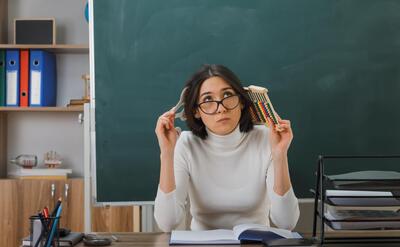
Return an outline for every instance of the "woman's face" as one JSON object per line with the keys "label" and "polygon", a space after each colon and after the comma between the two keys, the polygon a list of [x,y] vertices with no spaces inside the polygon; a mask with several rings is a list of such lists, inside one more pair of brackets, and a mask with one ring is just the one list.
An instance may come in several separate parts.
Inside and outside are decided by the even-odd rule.
{"label": "woman's face", "polygon": [[[237,94],[232,87],[222,78],[215,76],[204,81],[200,88],[200,91],[197,103],[202,105],[197,107],[195,117],[201,119],[207,128],[217,135],[225,135],[231,133],[238,125],[241,115],[242,104],[239,101],[239,96],[233,96]],[[220,102],[218,105],[217,111],[214,113],[217,103],[211,103],[208,101],[220,101],[226,98],[223,102],[223,106]],[[214,112],[213,114],[207,114],[205,112],[209,113]],[[204,102],[209,102],[208,104],[204,104]]]}

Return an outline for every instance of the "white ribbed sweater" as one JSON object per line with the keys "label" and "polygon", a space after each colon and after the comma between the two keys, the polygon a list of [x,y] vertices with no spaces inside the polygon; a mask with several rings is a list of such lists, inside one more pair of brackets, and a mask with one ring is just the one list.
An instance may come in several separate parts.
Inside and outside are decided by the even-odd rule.
{"label": "white ribbed sweater", "polygon": [[158,225],[163,231],[168,232],[175,228],[183,218],[184,214],[185,200],[189,197],[191,206],[190,211],[192,216],[191,229],[196,230],[216,229],[220,228],[231,229],[237,224],[246,223],[269,224],[269,217],[278,228],[293,229],[297,222],[299,215],[298,202],[292,188],[283,197],[276,194],[273,189],[274,177],[271,150],[268,139],[269,129],[264,126],[255,126],[253,130],[247,133],[241,133],[238,126],[231,134],[223,136],[216,135],[208,130],[208,136],[204,141],[189,131],[182,132],[176,144],[174,156],[174,170],[176,186],[175,190],[166,194],[159,188],[156,196],[154,216]]}

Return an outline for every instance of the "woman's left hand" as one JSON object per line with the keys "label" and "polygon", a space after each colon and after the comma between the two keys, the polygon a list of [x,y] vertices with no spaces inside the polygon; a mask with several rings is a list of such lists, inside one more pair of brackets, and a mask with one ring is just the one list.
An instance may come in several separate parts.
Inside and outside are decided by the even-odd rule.
{"label": "woman's left hand", "polygon": [[270,132],[269,139],[271,144],[272,152],[273,157],[277,158],[277,156],[286,155],[290,146],[291,142],[293,138],[293,134],[290,121],[288,120],[283,120],[276,114],[277,119],[279,124],[280,124],[280,129],[277,129],[277,126],[273,123],[271,119],[268,118],[268,123],[270,127]]}

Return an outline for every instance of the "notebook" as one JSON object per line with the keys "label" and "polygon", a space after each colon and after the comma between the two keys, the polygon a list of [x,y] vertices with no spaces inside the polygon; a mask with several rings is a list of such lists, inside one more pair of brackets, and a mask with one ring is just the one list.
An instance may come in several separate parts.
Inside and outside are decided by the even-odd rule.
{"label": "notebook", "polygon": [[298,239],[302,238],[301,235],[296,232],[292,232],[287,230],[270,227],[264,225],[254,224],[243,224],[235,226],[232,230],[227,229],[223,229],[199,231],[188,231],[174,230],[171,234],[170,245],[189,244],[229,244],[252,243],[263,242],[263,240],[286,239]]}

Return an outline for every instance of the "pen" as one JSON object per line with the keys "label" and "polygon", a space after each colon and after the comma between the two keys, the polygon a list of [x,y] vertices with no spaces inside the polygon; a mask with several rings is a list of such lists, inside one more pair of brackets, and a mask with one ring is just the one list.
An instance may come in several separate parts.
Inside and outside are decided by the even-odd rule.
{"label": "pen", "polygon": [[52,223],[51,229],[45,244],[46,247],[50,247],[51,246],[51,242],[53,242],[54,235],[56,230],[58,221],[61,214],[62,207],[60,199],[59,198],[60,203],[58,204],[58,208],[56,213],[55,218]]}
{"label": "pen", "polygon": [[45,233],[48,233],[50,231],[51,223],[51,219],[49,217],[49,210],[47,206],[45,206],[43,210],[43,213],[46,230]]}
{"label": "pen", "polygon": [[[54,225],[54,220],[55,222],[54,218],[58,212],[60,206],[61,206],[62,199],[60,196],[59,199],[58,199],[56,204],[53,210],[53,211],[50,216],[51,216],[51,218],[49,217],[48,223],[49,231],[51,231],[51,230]],[[50,233],[49,234],[50,236]]]}
{"label": "pen", "polygon": [[45,218],[48,218],[49,216],[49,211],[47,206],[45,206],[43,210],[43,214]]}
{"label": "pen", "polygon": [[50,223],[49,216],[49,212],[48,207],[44,207],[44,209],[42,211],[42,216],[44,217],[43,220],[45,224],[45,226],[48,230],[49,229]]}
{"label": "pen", "polygon": [[61,203],[62,199],[61,196],[57,201],[57,202],[54,208],[52,214],[51,212],[51,217],[55,217],[55,216],[58,211],[58,209]]}
{"label": "pen", "polygon": [[42,213],[41,214],[39,211],[38,216],[42,224],[42,226],[41,233],[39,237],[34,245],[34,247],[37,247],[41,241],[41,240],[47,231],[48,227],[46,222],[43,217],[44,217]]}

